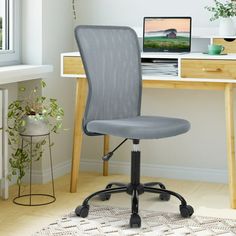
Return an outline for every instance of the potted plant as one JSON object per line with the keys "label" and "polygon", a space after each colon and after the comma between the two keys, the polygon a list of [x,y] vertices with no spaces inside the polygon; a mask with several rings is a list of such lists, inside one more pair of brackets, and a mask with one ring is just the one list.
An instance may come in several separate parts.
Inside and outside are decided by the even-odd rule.
{"label": "potted plant", "polygon": [[235,27],[233,22],[232,17],[236,16],[236,3],[233,1],[227,1],[224,3],[219,2],[221,1],[215,0],[214,1],[215,5],[213,6],[206,6],[205,8],[209,11],[213,13],[213,16],[209,19],[212,21],[219,19],[220,19],[219,30],[219,34],[223,36],[230,36],[235,35]]}
{"label": "potted plant", "polygon": [[[21,186],[22,179],[25,175],[26,171],[29,167],[29,164],[34,160],[38,160],[42,157],[43,151],[43,147],[46,143],[45,136],[39,136],[39,138],[34,139],[32,146],[32,158],[28,153],[27,149],[30,145],[29,138],[24,140],[24,148],[22,145],[22,135],[44,135],[50,132],[57,133],[62,126],[62,120],[64,115],[64,111],[58,104],[57,100],[52,98],[48,98],[43,96],[38,95],[38,91],[42,88],[35,87],[26,97],[27,89],[22,86],[19,90],[20,96],[24,98],[17,100],[10,103],[8,109],[8,142],[11,147],[12,151],[12,155],[9,159],[10,167],[11,168],[9,178],[13,176],[17,176],[17,184]],[[46,85],[44,81],[41,81],[41,86],[43,89]]]}

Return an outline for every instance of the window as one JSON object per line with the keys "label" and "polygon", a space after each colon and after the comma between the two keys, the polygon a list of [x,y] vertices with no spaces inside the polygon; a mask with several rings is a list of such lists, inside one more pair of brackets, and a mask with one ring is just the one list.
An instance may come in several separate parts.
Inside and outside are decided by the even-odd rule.
{"label": "window", "polygon": [[20,58],[20,41],[19,32],[20,24],[20,16],[19,11],[20,13],[20,7],[19,6],[20,0],[0,0],[0,65],[1,65],[19,64]]}

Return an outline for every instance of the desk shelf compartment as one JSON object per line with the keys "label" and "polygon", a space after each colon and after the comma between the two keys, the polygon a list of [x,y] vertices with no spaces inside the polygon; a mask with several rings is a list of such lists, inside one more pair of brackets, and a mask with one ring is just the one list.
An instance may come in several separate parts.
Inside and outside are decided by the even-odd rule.
{"label": "desk shelf compartment", "polygon": [[142,71],[143,75],[154,75],[164,77],[169,77],[178,76],[178,60],[176,59],[162,59],[146,58],[142,58]]}
{"label": "desk shelf compartment", "polygon": [[186,59],[182,59],[181,62],[181,77],[184,78],[198,78],[219,79],[231,79],[235,80],[236,78],[236,60],[206,60]]}
{"label": "desk shelf compartment", "polygon": [[224,52],[227,53],[236,53],[236,38],[213,38],[213,42],[214,44],[223,45],[225,48]]}

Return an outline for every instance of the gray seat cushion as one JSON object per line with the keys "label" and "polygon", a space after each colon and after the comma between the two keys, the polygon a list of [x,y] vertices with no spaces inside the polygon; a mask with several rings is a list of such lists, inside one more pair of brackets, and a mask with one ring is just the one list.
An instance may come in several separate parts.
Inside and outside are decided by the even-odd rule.
{"label": "gray seat cushion", "polygon": [[103,120],[95,120],[88,122],[86,127],[89,132],[101,134],[105,134],[132,139],[157,139],[174,136],[187,132],[190,128],[190,124],[187,120],[175,118],[162,117],[158,116],[138,116],[136,117],[123,119]]}

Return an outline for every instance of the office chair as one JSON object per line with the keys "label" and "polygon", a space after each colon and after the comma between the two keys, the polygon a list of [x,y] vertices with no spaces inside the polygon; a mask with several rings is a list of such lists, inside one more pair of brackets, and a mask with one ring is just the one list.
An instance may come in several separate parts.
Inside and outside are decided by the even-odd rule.
{"label": "office chair", "polygon": [[[87,217],[89,212],[89,200],[95,196],[100,196],[101,200],[110,200],[111,194],[124,192],[132,196],[132,212],[130,220],[130,227],[141,227],[141,219],[138,213],[139,202],[138,197],[145,192],[149,192],[159,194],[160,200],[169,201],[171,194],[180,200],[180,213],[182,217],[190,217],[194,211],[181,195],[172,191],[166,189],[164,185],[158,182],[142,184],[140,182],[140,160],[139,141],[143,139],[157,139],[170,137],[182,134],[186,132],[190,129],[190,123],[182,119],[157,116],[140,116],[142,88],[142,80],[140,54],[139,44],[136,33],[130,27],[104,26],[77,26],[75,30],[75,35],[88,81],[89,88],[87,102],[83,122],[83,130],[88,135],[111,135],[121,137],[133,141],[133,149],[131,153],[131,180],[129,184],[113,182],[108,184],[105,189],[92,194],[85,199],[82,204],[75,209],[75,213],[81,217]],[[158,185],[159,188],[153,187]]]}

